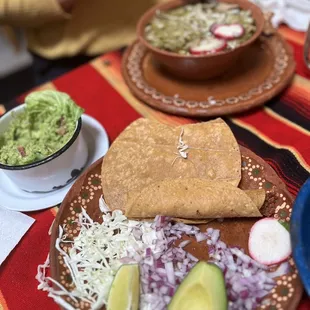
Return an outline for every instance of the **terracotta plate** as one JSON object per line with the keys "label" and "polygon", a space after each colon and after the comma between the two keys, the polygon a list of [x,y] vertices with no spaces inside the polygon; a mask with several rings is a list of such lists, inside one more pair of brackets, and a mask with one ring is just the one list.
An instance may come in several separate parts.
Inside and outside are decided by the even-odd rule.
{"label": "terracotta plate", "polygon": [[245,111],[265,103],[284,89],[290,81],[294,73],[295,65],[291,49],[278,33],[270,36],[261,36],[259,40],[250,47],[246,55],[237,62],[234,68],[221,77],[201,82],[180,80],[165,72],[154,62],[150,53],[137,41],[130,46],[123,57],[123,76],[131,91],[141,100],[151,106],[162,111],[183,116],[198,117],[220,116]]}
{"label": "terracotta plate", "polygon": [[[79,228],[74,222],[81,211],[81,207],[85,208],[90,216],[96,221],[101,221],[101,219],[98,202],[102,192],[101,185],[101,166],[102,158],[91,166],[75,183],[66,197],[61,206],[53,226],[50,251],[51,267],[51,271],[52,277],[58,281],[69,290],[73,289],[72,281],[68,271],[65,267],[62,257],[55,248],[55,241],[58,235],[58,226],[66,224],[65,231],[68,240],[72,240],[78,234]],[[247,149],[241,147],[242,155],[242,180],[240,186],[244,189],[254,189],[261,188],[266,189],[269,205],[273,211],[273,216],[284,221],[289,221],[292,209],[292,198],[283,183],[268,164]],[[300,300],[303,290],[292,259],[290,257],[289,261],[292,267],[290,273],[278,279],[276,288],[272,290],[271,294],[265,298],[264,303],[269,303],[269,305],[263,305],[258,309],[281,309],[294,310],[297,306]],[[255,223],[255,219],[234,219],[232,220],[225,220],[221,223],[216,221],[212,222],[207,225],[197,225],[203,229],[207,226],[220,229],[221,233],[221,239],[229,245],[240,246],[247,251],[247,246],[250,228]],[[185,249],[200,259],[208,259],[207,246],[202,243],[198,243],[193,240]],[[88,304],[81,302],[72,305],[80,309],[88,309]],[[68,250],[68,242],[61,247],[66,251]]]}

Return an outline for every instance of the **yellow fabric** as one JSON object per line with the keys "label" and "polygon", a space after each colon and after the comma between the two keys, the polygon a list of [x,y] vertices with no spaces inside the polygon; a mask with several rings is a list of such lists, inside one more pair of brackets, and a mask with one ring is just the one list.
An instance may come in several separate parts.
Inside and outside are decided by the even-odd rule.
{"label": "yellow fabric", "polygon": [[133,41],[136,36],[135,33],[136,24],[140,16],[149,8],[158,2],[163,2],[164,0],[76,0],[72,13],[68,14],[63,11],[56,0],[0,0],[0,24],[8,24],[25,28],[30,50],[46,58],[53,59],[61,57],[70,57],[78,54],[95,55],[120,47]]}

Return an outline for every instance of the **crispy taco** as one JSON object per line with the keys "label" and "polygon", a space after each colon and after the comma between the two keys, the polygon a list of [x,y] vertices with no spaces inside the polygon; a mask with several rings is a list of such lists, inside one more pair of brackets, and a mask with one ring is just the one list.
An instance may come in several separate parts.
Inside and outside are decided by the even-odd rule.
{"label": "crispy taco", "polygon": [[220,119],[202,123],[177,126],[170,126],[146,119],[138,119],[125,129],[114,142],[104,158],[102,166],[102,186],[105,199],[111,210],[120,209],[124,211],[128,205],[128,197],[137,197],[149,187],[154,189],[154,184],[167,180],[190,179],[197,179],[215,181],[220,181],[233,187],[237,187],[241,178],[241,157],[238,144],[228,125]]}
{"label": "crispy taco", "polygon": [[162,215],[177,218],[181,218],[189,220],[197,220],[219,218],[246,217],[260,217],[262,216],[259,210],[263,205],[265,198],[265,190],[252,190],[244,191],[226,182],[220,181],[212,181],[204,179],[189,178],[187,179],[168,179],[153,183],[145,188],[137,195],[129,196],[125,208],[125,215],[130,218],[152,218],[159,214]]}

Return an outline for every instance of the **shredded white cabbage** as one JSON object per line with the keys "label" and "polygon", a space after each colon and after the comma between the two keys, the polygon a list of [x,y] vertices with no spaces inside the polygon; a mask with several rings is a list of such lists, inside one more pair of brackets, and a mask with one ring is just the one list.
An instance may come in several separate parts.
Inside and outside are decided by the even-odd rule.
{"label": "shredded white cabbage", "polygon": [[111,211],[107,204],[106,203],[102,195],[99,200],[99,208],[101,212],[105,214]]}
{"label": "shredded white cabbage", "polygon": [[[37,274],[35,278],[37,279],[39,283],[38,288],[40,290],[47,291],[48,293],[48,297],[50,297],[54,299],[54,301],[67,310],[73,310],[75,309],[60,296],[69,296],[73,301],[77,301],[73,294],[72,294],[68,291],[60,284],[58,282],[51,278],[46,276],[47,270],[50,266],[49,254],[44,264],[38,266],[37,270]],[[55,290],[50,283],[51,282],[56,285],[59,289]]]}
{"label": "shredded white cabbage", "polygon": [[[38,273],[36,277],[40,283],[38,288],[49,292],[49,296],[66,309],[70,310],[75,309],[60,296],[67,296],[75,302],[79,299],[89,303],[92,309],[100,309],[107,301],[109,290],[115,275],[120,266],[125,263],[132,263],[139,262],[145,255],[146,248],[150,248],[154,252],[159,250],[155,248],[157,236],[156,230],[151,227],[151,223],[128,220],[119,210],[104,214],[102,224],[93,221],[82,207],[82,212],[79,216],[78,223],[81,229],[79,235],[72,241],[67,241],[63,231],[65,227],[59,226],[59,236],[56,241],[55,246],[63,258],[65,264],[70,271],[73,283],[75,288],[70,292],[54,280],[46,276],[46,270],[49,266],[49,257],[43,265],[38,266]],[[66,253],[60,246],[64,243],[70,243],[71,249]],[[52,282],[58,286],[59,290],[54,290],[49,283]],[[102,207],[102,200],[100,201]]]}

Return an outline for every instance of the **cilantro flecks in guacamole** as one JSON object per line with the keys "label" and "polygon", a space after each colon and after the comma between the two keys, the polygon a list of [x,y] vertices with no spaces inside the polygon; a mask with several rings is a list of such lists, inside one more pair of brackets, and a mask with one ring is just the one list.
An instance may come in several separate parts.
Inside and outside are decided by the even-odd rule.
{"label": "cilantro flecks in guacamole", "polygon": [[49,90],[45,90],[32,93],[26,97],[25,102],[26,104],[25,109],[22,113],[13,115],[13,119],[5,132],[0,137],[0,163],[8,165],[23,165],[35,162],[43,159],[56,152],[64,146],[70,139],[75,131],[78,120],[84,111],[81,107],[77,106],[70,96],[61,92]]}

